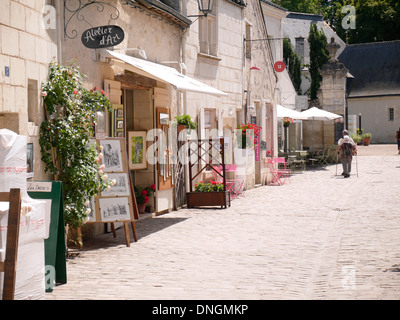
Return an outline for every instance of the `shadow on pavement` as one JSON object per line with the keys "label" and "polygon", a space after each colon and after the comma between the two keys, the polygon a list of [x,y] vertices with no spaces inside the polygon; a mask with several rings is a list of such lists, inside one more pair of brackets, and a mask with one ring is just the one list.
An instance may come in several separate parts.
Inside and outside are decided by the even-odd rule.
{"label": "shadow on pavement", "polygon": [[[189,218],[176,218],[172,217],[160,216],[161,217],[149,218],[151,219],[140,220],[136,222],[136,229],[137,233],[138,241],[143,238],[147,236],[162,230],[176,224],[184,221],[188,219]],[[121,235],[122,237],[123,235],[123,229]]]}
{"label": "shadow on pavement", "polygon": [[[91,238],[83,240],[83,248],[80,250],[76,247],[72,245],[68,248],[68,258],[73,258],[80,255],[82,252],[121,246],[125,246],[125,231],[124,226],[118,227],[117,226],[115,239],[112,232],[103,233]],[[145,237],[169,227],[175,224],[182,222],[189,218],[183,218],[156,217],[152,218],[148,218],[143,220],[135,221],[135,224],[138,242]],[[130,242],[131,246],[135,244],[131,224],[129,223]]]}

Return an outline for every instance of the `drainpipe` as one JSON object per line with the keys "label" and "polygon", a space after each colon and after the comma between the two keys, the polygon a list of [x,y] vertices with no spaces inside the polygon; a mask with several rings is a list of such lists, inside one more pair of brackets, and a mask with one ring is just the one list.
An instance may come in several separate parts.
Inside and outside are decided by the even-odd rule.
{"label": "drainpipe", "polygon": [[57,63],[62,64],[62,45],[63,29],[64,31],[63,24],[63,13],[62,15],[63,9],[63,4],[62,0],[57,0],[55,1],[56,15],[56,35],[57,55]]}

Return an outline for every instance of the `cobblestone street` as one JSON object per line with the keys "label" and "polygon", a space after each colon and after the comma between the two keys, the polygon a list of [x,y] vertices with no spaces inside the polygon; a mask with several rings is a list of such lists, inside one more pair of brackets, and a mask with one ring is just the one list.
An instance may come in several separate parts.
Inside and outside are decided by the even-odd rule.
{"label": "cobblestone street", "polygon": [[264,186],[246,191],[245,196],[234,200],[229,209],[184,209],[136,222],[138,242],[132,240],[130,248],[125,246],[123,228],[117,230],[118,237],[114,239],[111,233],[101,235],[85,243],[84,249],[78,256],[67,260],[67,284],[55,287],[52,293],[45,294],[47,300],[72,299],[213,299],[382,299],[400,299],[400,158],[397,154],[397,145],[373,145],[359,148],[359,156],[353,160],[352,176],[347,180],[340,176],[342,166],[330,165],[323,170],[307,171],[291,175],[290,183],[280,186]]}

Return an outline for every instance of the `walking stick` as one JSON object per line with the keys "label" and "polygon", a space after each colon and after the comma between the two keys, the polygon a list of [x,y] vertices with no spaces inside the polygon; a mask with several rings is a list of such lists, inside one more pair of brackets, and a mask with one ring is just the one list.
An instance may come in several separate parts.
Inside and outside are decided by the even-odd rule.
{"label": "walking stick", "polygon": [[357,176],[358,178],[358,155],[356,152],[356,164]]}
{"label": "walking stick", "polygon": [[335,176],[337,176],[337,172],[338,158],[338,152],[335,154],[337,154],[336,161],[336,172]]}

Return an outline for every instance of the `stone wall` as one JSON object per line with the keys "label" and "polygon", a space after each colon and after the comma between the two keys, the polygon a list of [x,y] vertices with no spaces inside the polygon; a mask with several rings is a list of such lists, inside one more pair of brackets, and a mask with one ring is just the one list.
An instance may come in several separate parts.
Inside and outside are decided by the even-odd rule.
{"label": "stone wall", "polygon": [[34,178],[38,180],[49,178],[43,171],[43,165],[40,159],[40,148],[38,142],[39,127],[44,118],[43,108],[41,98],[41,83],[47,79],[49,61],[57,59],[56,8],[47,6],[45,11],[46,0],[1,0],[0,5],[0,89],[0,128],[7,128],[19,134],[28,136],[28,143],[34,143]]}

